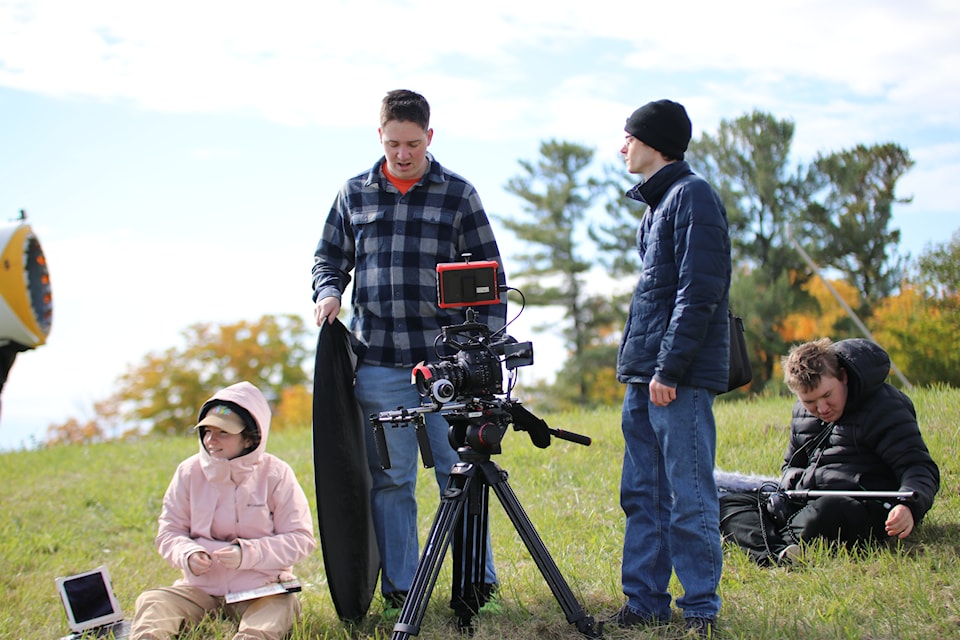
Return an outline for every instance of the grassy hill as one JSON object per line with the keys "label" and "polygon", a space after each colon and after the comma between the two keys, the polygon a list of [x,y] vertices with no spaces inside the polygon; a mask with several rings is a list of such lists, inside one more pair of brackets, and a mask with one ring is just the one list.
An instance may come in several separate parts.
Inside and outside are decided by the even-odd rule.
{"label": "grassy hill", "polygon": [[[178,574],[158,556],[153,543],[162,495],[177,463],[197,450],[196,437],[58,447],[0,454],[0,570],[0,639],[56,639],[68,630],[54,587],[54,577],[107,564],[122,606],[131,619],[137,594],[147,588],[171,583]],[[905,542],[858,554],[815,547],[807,566],[793,569],[756,567],[737,549],[725,550],[720,638],[778,639],[783,638],[942,638],[960,635],[960,391],[937,388],[913,392],[924,436],[942,471],[942,489],[925,523]],[[620,571],[623,519],[617,499],[622,448],[618,408],[554,415],[530,406],[552,426],[592,436],[593,446],[585,447],[557,440],[546,450],[534,448],[525,433],[511,431],[504,440],[504,453],[494,459],[510,473],[511,485],[579,600],[599,621],[621,606]],[[491,531],[502,592],[502,613],[479,618],[476,638],[578,638],[496,499],[491,496]],[[791,402],[787,397],[717,403],[719,469],[777,476],[787,433]],[[296,568],[303,583],[303,626],[292,638],[389,638],[393,625],[380,619],[379,595],[365,623],[349,630],[337,620],[325,581],[320,551]],[[307,427],[272,434],[267,449],[290,462],[311,501],[315,501],[310,432]],[[449,562],[445,562],[419,638],[432,639],[456,637],[449,608]],[[430,527],[438,504],[431,470],[423,470],[419,487],[421,539]],[[208,640],[233,637],[234,625],[213,620],[200,631],[182,637]],[[606,638],[646,638],[645,632],[610,629]],[[648,637],[680,637],[683,626],[678,624]]]}

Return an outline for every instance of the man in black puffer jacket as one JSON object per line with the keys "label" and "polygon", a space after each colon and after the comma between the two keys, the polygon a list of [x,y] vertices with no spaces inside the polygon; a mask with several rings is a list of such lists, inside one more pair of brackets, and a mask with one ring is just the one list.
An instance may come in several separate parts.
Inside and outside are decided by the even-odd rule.
{"label": "man in black puffer jacket", "polygon": [[[721,497],[721,529],[726,538],[739,543],[760,563],[787,562],[796,558],[800,543],[819,538],[851,545],[893,537],[905,539],[932,506],[940,481],[939,470],[921,436],[913,404],[905,394],[884,381],[890,370],[890,357],[881,347],[864,339],[851,339],[833,343],[827,338],[794,347],[783,361],[786,385],[797,395],[778,491],[838,491],[844,495],[818,497],[801,502],[775,498],[769,507],[755,495],[731,494]],[[857,491],[913,493],[913,498],[905,501],[857,498]]]}

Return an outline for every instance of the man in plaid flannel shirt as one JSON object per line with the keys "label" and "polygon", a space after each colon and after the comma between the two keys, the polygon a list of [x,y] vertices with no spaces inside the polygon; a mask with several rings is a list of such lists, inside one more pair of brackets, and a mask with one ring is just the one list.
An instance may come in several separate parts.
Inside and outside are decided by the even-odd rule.
{"label": "man in plaid flannel shirt", "polygon": [[[342,293],[354,275],[350,327],[359,344],[356,396],[364,416],[401,407],[419,407],[421,399],[411,380],[411,369],[419,363],[439,360],[434,345],[442,327],[460,324],[465,321],[463,310],[438,308],[435,270],[438,263],[461,262],[468,253],[471,261],[490,260],[502,263],[494,234],[475,188],[465,179],[441,166],[427,150],[434,132],[429,126],[429,105],[422,95],[404,89],[389,92],[382,101],[379,134],[385,153],[372,168],[348,180],[337,195],[325,222],[312,269],[316,322],[334,322],[340,311]],[[374,526],[381,558],[381,588],[388,612],[399,609],[409,589],[418,563],[416,483],[418,449],[414,429],[386,428],[385,432],[392,468],[381,470],[371,428],[367,430],[367,456],[373,480],[371,498]],[[435,460],[435,475],[441,491],[445,488],[449,470],[459,460],[447,437],[448,424],[438,413],[427,413],[426,426]],[[499,304],[478,307],[476,320],[496,331],[505,325],[506,299]],[[486,579],[488,595],[496,588],[496,576],[487,544]]]}

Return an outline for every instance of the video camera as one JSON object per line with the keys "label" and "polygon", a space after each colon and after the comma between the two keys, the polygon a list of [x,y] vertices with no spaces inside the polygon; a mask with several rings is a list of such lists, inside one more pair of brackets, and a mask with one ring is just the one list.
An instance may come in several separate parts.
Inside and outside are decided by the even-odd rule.
{"label": "video camera", "polygon": [[505,335],[498,339],[485,325],[474,322],[468,322],[461,325],[445,327],[441,330],[441,342],[454,350],[454,355],[441,358],[440,362],[429,364],[421,362],[412,369],[412,380],[421,396],[441,404],[450,402],[459,397],[477,395],[482,397],[503,393],[503,373],[501,361],[508,371],[533,364],[533,348],[531,342],[519,343],[511,336]]}
{"label": "video camera", "polygon": [[[527,431],[534,445],[540,448],[550,446],[550,435],[583,445],[592,443],[588,437],[552,428],[511,397],[519,368],[533,364],[533,347],[531,342],[520,343],[502,329],[493,333],[487,325],[477,322],[474,306],[500,304],[497,263],[493,261],[470,262],[468,254],[464,263],[442,263],[437,265],[438,304],[442,308],[466,308],[466,320],[463,324],[442,327],[435,344],[439,362],[422,362],[413,367],[411,379],[422,399],[421,407],[381,412],[370,416],[382,469],[390,466],[383,425],[400,426],[415,424],[424,467],[434,466],[424,426],[425,413],[439,412],[450,425],[448,436],[451,445],[462,456],[499,454],[500,444],[509,424],[519,431]],[[507,386],[504,390],[504,368],[508,371]],[[450,355],[440,355],[441,349]]]}

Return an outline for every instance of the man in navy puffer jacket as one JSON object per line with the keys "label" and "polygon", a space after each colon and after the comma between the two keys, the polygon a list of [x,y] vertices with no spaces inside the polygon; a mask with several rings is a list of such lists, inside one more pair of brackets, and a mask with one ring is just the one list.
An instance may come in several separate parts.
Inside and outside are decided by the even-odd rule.
{"label": "man in navy puffer jacket", "polygon": [[713,632],[721,602],[717,591],[722,569],[718,498],[713,473],[716,443],[713,403],[716,394],[727,390],[729,359],[728,296],[731,270],[730,243],[726,213],[720,198],[708,183],[693,173],[683,158],[691,136],[691,123],[682,104],[661,99],[638,108],[625,123],[626,141],[622,149],[628,171],[645,179],[626,194],[649,205],[636,236],[642,265],[618,355],[618,379],[626,385],[622,419],[625,448],[621,485],[621,504],[626,516],[622,580],[627,602],[610,621],[623,627],[665,623],[671,619],[670,576],[675,570],[685,594],[676,600],[689,627],[705,638]]}

